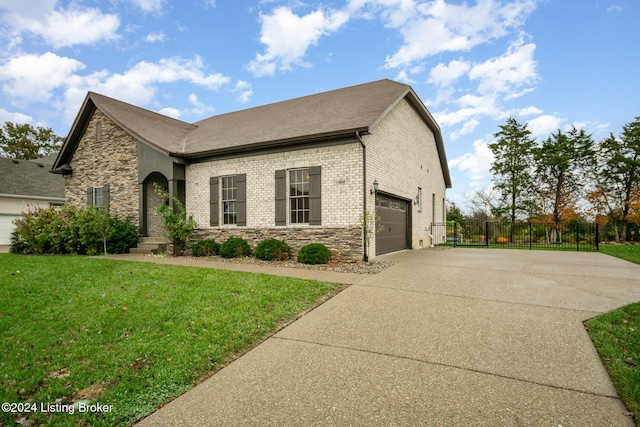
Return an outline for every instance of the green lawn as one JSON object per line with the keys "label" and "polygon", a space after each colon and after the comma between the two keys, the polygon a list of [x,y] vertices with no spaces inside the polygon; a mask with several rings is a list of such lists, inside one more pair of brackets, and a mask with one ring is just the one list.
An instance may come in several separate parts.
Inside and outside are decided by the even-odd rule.
{"label": "green lawn", "polygon": [[630,412],[634,413],[637,421],[640,416],[640,303],[635,303],[589,320],[585,324],[597,350],[606,367],[611,378],[621,398]]}
{"label": "green lawn", "polygon": [[631,262],[635,263],[640,264],[640,244],[633,245],[599,245],[600,252],[613,256],[624,259]]}
{"label": "green lawn", "polygon": [[[636,424],[640,414],[640,303],[635,303],[610,312],[589,320],[585,324],[600,356],[603,361],[618,392],[629,411],[635,414]],[[640,245],[600,245],[600,252],[640,264]]]}
{"label": "green lawn", "polygon": [[[207,269],[67,256],[21,256],[3,253],[0,257],[0,402],[36,403],[19,414],[0,412],[0,425],[11,425],[25,419],[51,425],[127,425],[151,413],[161,404],[183,393],[239,355],[256,345],[299,314],[340,290],[342,285],[272,276]],[[111,412],[92,414],[70,413],[42,414],[42,405],[66,405],[79,401],[111,405]]]}

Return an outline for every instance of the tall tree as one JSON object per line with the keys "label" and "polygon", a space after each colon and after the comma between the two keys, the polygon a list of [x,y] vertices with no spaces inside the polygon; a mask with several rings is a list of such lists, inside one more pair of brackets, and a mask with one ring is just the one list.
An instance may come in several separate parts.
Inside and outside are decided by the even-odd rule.
{"label": "tall tree", "polygon": [[65,138],[55,135],[51,128],[39,127],[35,128],[28,124],[15,124],[11,122],[5,122],[0,131],[0,156],[4,157],[28,160],[39,158],[46,155],[54,153],[59,150]]}
{"label": "tall tree", "polygon": [[613,135],[601,142],[599,149],[599,156],[602,161],[601,178],[598,183],[597,191],[601,193],[603,197],[611,201],[611,212],[613,217],[619,220],[621,226],[620,241],[626,241],[627,226],[634,213],[633,209],[637,201],[633,198],[639,193],[640,179],[640,117],[636,117],[634,121],[623,126],[623,131],[618,139]]}
{"label": "tall tree", "polygon": [[574,127],[566,134],[559,130],[544,141],[541,146],[534,148],[536,188],[539,194],[549,207],[549,213],[554,224],[568,220],[567,215],[574,211],[574,207],[582,196],[582,190],[586,184],[586,170],[593,162],[594,156],[593,141],[590,135]]}
{"label": "tall tree", "polygon": [[535,144],[534,140],[530,137],[531,133],[527,128],[527,124],[521,124],[513,118],[509,118],[505,125],[500,126],[501,130],[493,135],[498,140],[488,145],[494,155],[494,161],[491,167],[493,174],[494,188],[501,194],[502,202],[501,214],[508,213],[510,221],[514,223],[517,217],[524,213],[528,215],[532,209],[532,196],[533,182],[531,164],[532,166],[532,150]]}

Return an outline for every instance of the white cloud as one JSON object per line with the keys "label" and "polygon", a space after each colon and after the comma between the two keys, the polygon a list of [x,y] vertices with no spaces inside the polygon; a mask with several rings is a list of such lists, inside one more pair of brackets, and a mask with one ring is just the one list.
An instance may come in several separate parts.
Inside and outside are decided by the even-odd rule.
{"label": "white cloud", "polygon": [[39,36],[55,48],[84,44],[94,44],[99,42],[117,39],[117,30],[120,24],[119,16],[112,14],[103,14],[99,9],[82,7],[73,2],[68,8],[55,8],[57,2],[40,0],[33,2],[21,2],[31,6],[23,5],[15,1],[10,1],[5,7],[7,11],[2,14],[2,20],[11,30],[13,37],[17,44],[22,34],[27,33]]}
{"label": "white cloud", "polygon": [[214,91],[230,83],[230,78],[219,73],[208,73],[202,59],[196,56],[192,59],[185,59],[177,57],[162,59],[156,63],[142,61],[123,73],[111,73],[105,70],[85,76],[76,75],[70,76],[66,83],[65,96],[66,109],[65,118],[67,122],[71,122],[75,116],[78,108],[88,91],[95,91],[135,105],[148,105],[153,100],[159,84],[175,83],[181,81],[201,86]]}
{"label": "white cloud", "polygon": [[536,63],[533,58],[536,46],[532,43],[524,45],[521,39],[510,45],[507,52],[502,56],[488,60],[480,64],[474,65],[469,72],[470,79],[479,81],[478,92],[483,93],[506,93],[510,95],[521,92],[517,91],[523,87],[532,85],[539,79],[536,70]]}
{"label": "white cloud", "polygon": [[29,124],[33,122],[33,118],[30,116],[22,113],[10,112],[1,108],[0,109],[0,122],[4,123],[8,121],[9,122],[18,123],[22,124],[29,123]]}
{"label": "white cloud", "polygon": [[367,19],[373,19],[377,13],[381,15],[387,26],[394,28],[399,28],[416,15],[416,2],[413,0],[349,0],[347,8],[352,16],[356,14],[361,17]]}
{"label": "white cloud", "polygon": [[62,57],[50,52],[41,55],[33,54],[25,55],[12,58],[0,66],[0,81],[4,82],[2,88],[4,93],[21,103],[38,102],[46,102],[51,98],[53,90],[64,85],[74,73],[85,68],[84,64],[72,58]]}
{"label": "white cloud", "polygon": [[131,0],[131,2],[139,8],[145,13],[158,13],[162,11],[163,7],[164,0]]}
{"label": "white cloud", "polygon": [[466,74],[470,70],[471,66],[469,62],[461,58],[458,60],[452,60],[447,65],[440,63],[435,67],[431,69],[429,76],[429,81],[439,86],[449,86],[456,80]]}
{"label": "white cloud", "polygon": [[504,36],[523,25],[525,19],[535,8],[537,0],[521,0],[504,4],[493,0],[478,0],[475,5],[469,6],[465,3],[461,4],[450,4],[442,0],[421,3],[417,7],[417,13],[415,17],[399,25],[389,24],[394,28],[398,28],[403,37],[403,44],[397,52],[386,58],[386,68],[393,68],[406,66],[424,58],[446,51],[468,51],[478,45]]}
{"label": "white cloud", "polygon": [[295,66],[310,66],[303,59],[309,47],[318,43],[320,37],[333,33],[349,20],[347,13],[340,11],[332,11],[326,12],[321,9],[311,12],[303,16],[299,16],[293,13],[289,7],[278,7],[270,14],[259,14],[262,24],[260,42],[267,46],[264,54],[257,53],[255,58],[247,66],[248,70],[256,76],[273,75],[276,70],[283,71],[290,71]]}
{"label": "white cloud", "polygon": [[181,116],[181,112],[178,109],[170,107],[165,107],[158,111],[158,113],[177,119]]}
{"label": "white cloud", "polygon": [[520,116],[524,117],[534,115],[538,115],[542,114],[543,111],[538,108],[534,106],[530,106],[520,109],[517,113],[517,115]]}
{"label": "white cloud", "polygon": [[149,43],[162,42],[166,40],[166,34],[162,32],[152,32],[148,34],[147,35],[144,40]]}
{"label": "white cloud", "polygon": [[188,112],[193,115],[197,116],[199,118],[212,115],[215,110],[214,106],[210,106],[200,102],[197,95],[193,93],[191,93],[188,98],[189,103],[193,106]]}
{"label": "white cloud", "polygon": [[483,140],[477,140],[473,142],[473,152],[468,152],[459,157],[449,161],[449,166],[458,168],[460,171],[465,172],[472,182],[471,186],[479,185],[479,182],[490,176],[490,171],[491,165],[494,160],[494,156],[488,145],[489,141]]}
{"label": "white cloud", "polygon": [[612,5],[607,8],[607,13],[613,13],[611,12],[620,13],[625,9],[621,6],[617,5]]}
{"label": "white cloud", "polygon": [[539,138],[537,137],[545,138],[562,127],[564,120],[556,115],[541,115],[527,122],[527,128],[531,133],[532,138]]}
{"label": "white cloud", "polygon": [[476,119],[472,119],[465,122],[462,128],[449,134],[449,140],[454,141],[461,137],[470,133],[474,131],[476,127],[481,123]]}
{"label": "white cloud", "polygon": [[248,102],[250,98],[253,94],[253,92],[251,84],[243,80],[239,80],[236,85],[232,92],[238,94],[237,98],[240,103],[244,103]]}

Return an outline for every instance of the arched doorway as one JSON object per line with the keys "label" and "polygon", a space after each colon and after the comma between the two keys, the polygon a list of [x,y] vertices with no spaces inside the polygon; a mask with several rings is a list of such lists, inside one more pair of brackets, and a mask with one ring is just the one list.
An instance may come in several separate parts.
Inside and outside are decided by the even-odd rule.
{"label": "arched doorway", "polygon": [[155,208],[163,201],[156,193],[154,184],[156,184],[165,191],[168,191],[168,179],[162,174],[158,172],[153,172],[147,176],[144,182],[144,195],[143,193],[144,201],[144,223],[142,228],[142,234],[151,237],[162,237],[164,234],[164,226],[162,218],[154,214]]}

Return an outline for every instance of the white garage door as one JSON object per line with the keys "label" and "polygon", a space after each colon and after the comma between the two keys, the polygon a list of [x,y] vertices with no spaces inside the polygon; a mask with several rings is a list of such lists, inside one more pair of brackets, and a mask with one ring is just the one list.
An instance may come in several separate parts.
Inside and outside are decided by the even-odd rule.
{"label": "white garage door", "polygon": [[4,215],[0,214],[0,245],[10,245],[10,237],[12,230],[13,232],[14,226],[12,222],[16,218],[20,216],[10,215]]}

